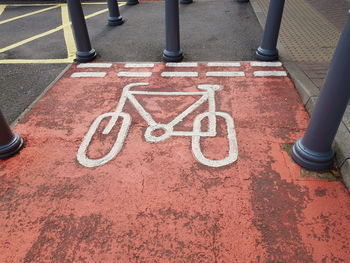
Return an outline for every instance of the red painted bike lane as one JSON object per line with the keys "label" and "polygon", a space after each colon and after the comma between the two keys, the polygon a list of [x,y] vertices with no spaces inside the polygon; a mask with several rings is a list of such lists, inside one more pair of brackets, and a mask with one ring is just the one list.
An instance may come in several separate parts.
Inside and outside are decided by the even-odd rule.
{"label": "red painted bike lane", "polygon": [[325,175],[307,173],[294,164],[288,153],[291,144],[303,134],[309,118],[287,74],[279,63],[261,64],[246,62],[227,63],[186,63],[177,65],[157,63],[123,63],[74,65],[25,116],[14,129],[26,139],[26,146],[16,157],[0,162],[0,221],[2,233],[0,237],[0,262],[245,262],[346,262],[348,258],[350,231],[350,199],[347,191],[340,181],[321,178]]}

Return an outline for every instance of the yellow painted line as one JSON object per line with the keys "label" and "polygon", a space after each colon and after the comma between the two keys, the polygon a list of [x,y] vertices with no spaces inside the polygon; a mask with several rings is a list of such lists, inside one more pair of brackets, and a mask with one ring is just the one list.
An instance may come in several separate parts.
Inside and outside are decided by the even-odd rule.
{"label": "yellow painted line", "polygon": [[[31,63],[72,63],[75,57],[75,53],[74,56],[66,58],[67,59],[14,59],[0,60],[0,64]],[[64,24],[53,29],[42,33],[21,41],[0,49],[0,53],[2,53],[9,50],[25,44],[40,38],[54,33],[65,28],[66,27],[70,27],[71,23],[69,23],[71,22]],[[98,11],[87,16],[85,16],[85,19],[88,19],[108,11],[108,9],[105,9]],[[119,7],[126,5],[126,2],[119,3]],[[69,47],[69,51],[70,53],[72,47],[67,46],[67,50]],[[61,5],[56,5],[59,6],[63,6]]]}
{"label": "yellow painted line", "polygon": [[11,18],[6,20],[0,21],[0,25],[3,24],[19,19],[33,15],[40,13],[56,8],[57,8],[61,5],[54,5],[56,6],[52,6],[47,8],[42,9],[32,12],[19,16]]}
{"label": "yellow painted line", "polygon": [[24,6],[22,7],[35,6],[49,6],[58,5],[62,5],[60,4],[55,4],[57,3],[53,4],[48,3],[46,4],[7,4],[7,6],[17,6],[21,7]]}
{"label": "yellow painted line", "polygon": [[61,8],[62,24],[66,26],[63,27],[63,31],[66,45],[67,50],[68,58],[72,58],[74,59],[76,55],[76,48],[75,44],[72,30],[71,25],[69,18],[68,8],[67,5],[62,5]]}
{"label": "yellow painted line", "polygon": [[0,49],[0,53],[4,52],[17,47],[23,45],[32,41],[38,39],[56,32],[62,29],[63,27],[64,26],[60,26],[53,29],[40,34],[38,34],[34,36],[18,42],[8,46]]}
{"label": "yellow painted line", "polygon": [[6,7],[6,5],[0,5],[0,16],[2,14]]}
{"label": "yellow painted line", "polygon": [[[104,2],[88,2],[84,3],[81,4],[85,5],[106,5],[106,3]],[[119,6],[121,6],[122,3],[123,5],[127,3],[125,2],[119,2]]]}
{"label": "yellow painted line", "polygon": [[68,58],[64,59],[8,59],[0,60],[0,64],[31,64],[36,63],[47,64],[51,64],[68,63],[72,63],[74,60],[74,58]]}

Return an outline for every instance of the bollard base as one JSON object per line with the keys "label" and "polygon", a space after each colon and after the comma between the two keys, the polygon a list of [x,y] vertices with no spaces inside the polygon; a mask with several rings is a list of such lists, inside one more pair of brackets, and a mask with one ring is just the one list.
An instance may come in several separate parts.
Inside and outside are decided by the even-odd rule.
{"label": "bollard base", "polygon": [[118,16],[120,17],[109,17],[108,20],[108,25],[111,26],[115,26],[122,25],[124,22],[124,20],[122,16]]}
{"label": "bollard base", "polygon": [[248,0],[236,0],[236,2],[241,3],[248,3],[250,1]]}
{"label": "bollard base", "polygon": [[76,60],[83,63],[88,62],[89,62],[95,59],[97,54],[95,50],[93,49],[91,49],[91,50],[87,52],[81,51],[77,51],[76,54],[77,57]]}
{"label": "bollard base", "polygon": [[23,139],[16,133],[13,133],[14,137],[12,141],[8,144],[6,145],[0,146],[0,159],[6,159],[14,155],[19,152],[19,150],[23,147],[24,143]]}
{"label": "bollard base", "polygon": [[139,1],[137,0],[128,0],[127,3],[127,5],[135,5],[139,4]]}
{"label": "bollard base", "polygon": [[163,53],[163,60],[166,62],[178,62],[182,60],[184,56],[183,57],[183,53],[180,49],[180,51],[172,51],[164,50]]}
{"label": "bollard base", "polygon": [[306,148],[302,143],[302,139],[300,139],[294,144],[292,152],[292,157],[295,162],[304,168],[315,171],[326,171],[331,169],[333,164],[333,159],[335,155],[336,154],[332,151],[324,153],[315,152]]}
{"label": "bollard base", "polygon": [[181,0],[180,3],[183,4],[189,4],[193,3],[193,0]]}
{"label": "bollard base", "polygon": [[273,50],[264,49],[260,47],[258,47],[258,49],[256,51],[256,57],[258,60],[265,61],[273,61],[278,60],[278,51],[277,49]]}

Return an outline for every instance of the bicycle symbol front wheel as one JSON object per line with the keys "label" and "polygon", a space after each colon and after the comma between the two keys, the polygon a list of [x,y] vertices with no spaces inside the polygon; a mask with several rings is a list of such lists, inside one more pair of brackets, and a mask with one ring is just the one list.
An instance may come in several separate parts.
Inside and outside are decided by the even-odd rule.
{"label": "bicycle symbol front wheel", "polygon": [[228,114],[224,112],[215,112],[215,115],[224,118],[226,123],[227,131],[227,138],[229,142],[229,151],[228,156],[223,159],[219,160],[213,160],[206,158],[202,152],[200,144],[201,135],[201,122],[205,117],[209,117],[211,113],[207,112],[200,114],[195,118],[193,126],[193,130],[195,135],[192,136],[192,151],[196,159],[201,163],[208,166],[215,167],[221,167],[232,163],[236,161],[238,157],[237,143],[236,138],[236,134],[234,128],[234,122],[232,117]]}
{"label": "bicycle symbol front wheel", "polygon": [[[121,113],[112,112],[108,112],[97,117],[90,127],[81,144],[78,150],[77,157],[78,162],[82,165],[90,168],[100,166],[105,164],[114,158],[120,151],[122,147],[130,126],[131,122],[131,118],[129,114],[121,112]],[[106,117],[111,117],[116,119],[121,116],[123,119],[122,125],[120,129],[116,140],[110,151],[104,156],[100,158],[96,159],[92,159],[87,156],[87,151],[92,139],[101,123]]]}

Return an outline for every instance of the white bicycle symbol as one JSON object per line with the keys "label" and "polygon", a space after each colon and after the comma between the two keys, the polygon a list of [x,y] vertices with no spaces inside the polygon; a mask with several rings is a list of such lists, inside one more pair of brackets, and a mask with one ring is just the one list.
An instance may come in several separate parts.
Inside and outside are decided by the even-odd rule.
{"label": "white bicycle symbol", "polygon": [[[224,112],[216,111],[215,98],[215,92],[223,89],[218,85],[199,85],[197,88],[202,91],[194,92],[168,92],[146,91],[132,91],[131,88],[139,86],[146,86],[150,83],[133,83],[124,87],[120,100],[115,111],[102,114],[95,119],[84,138],[78,150],[77,159],[81,165],[85,166],[90,168],[103,165],[116,157],[121,150],[131,124],[131,116],[123,111],[124,106],[127,100],[129,100],[146,122],[148,126],[144,134],[145,140],[151,143],[160,142],[172,136],[188,136],[192,137],[192,151],[196,160],[205,165],[213,167],[219,167],[227,165],[236,161],[238,156],[237,144],[233,118],[228,114]],[[199,99],[170,122],[166,124],[157,123],[133,95],[181,96],[189,96],[202,95]],[[227,138],[229,142],[229,147],[228,154],[224,159],[218,160],[212,160],[205,157],[202,152],[200,145],[200,141],[201,137],[215,137],[217,134],[216,128],[217,124],[217,115],[225,119],[227,130]],[[115,142],[108,154],[99,159],[92,159],[87,156],[87,151],[92,139],[103,119],[111,118],[102,133],[109,134],[120,117],[124,119]],[[206,101],[208,101],[208,111],[197,115],[195,118],[192,131],[174,131],[174,126],[181,122],[187,116],[195,110]],[[207,117],[208,119],[209,127],[208,131],[201,131],[201,121]],[[152,135],[153,131],[161,129],[165,132],[159,136]]]}

